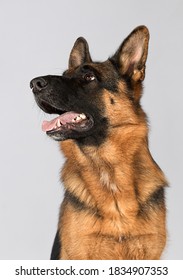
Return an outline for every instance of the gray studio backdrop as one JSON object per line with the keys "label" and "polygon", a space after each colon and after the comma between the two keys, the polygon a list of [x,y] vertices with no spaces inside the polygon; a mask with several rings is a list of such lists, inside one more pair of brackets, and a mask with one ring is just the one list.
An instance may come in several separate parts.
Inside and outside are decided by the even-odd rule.
{"label": "gray studio backdrop", "polygon": [[164,259],[183,259],[183,253],[183,204],[182,200],[183,194],[182,178],[183,172],[183,121],[182,64],[183,24],[183,1],[173,0],[150,1],[142,0],[94,0],[90,1],[82,0],[15,0],[0,0],[0,134],[0,165],[1,169],[0,180],[0,259],[48,259],[56,230],[59,207],[60,202],[63,196],[63,189],[59,180],[59,175],[64,159],[58,148],[58,143],[48,139],[41,130],[41,124],[45,116],[35,104],[28,82],[35,76],[50,74],[61,74],[67,67],[69,53],[76,38],[80,36],[85,36],[89,43],[92,57],[97,60],[104,60],[116,50],[123,39],[138,25],[144,24],[148,26],[151,36],[145,83],[145,89],[142,104],[149,117],[150,123],[150,148],[154,158],[166,174],[171,186],[167,191],[168,225],[168,239],[167,248],[164,254]]}

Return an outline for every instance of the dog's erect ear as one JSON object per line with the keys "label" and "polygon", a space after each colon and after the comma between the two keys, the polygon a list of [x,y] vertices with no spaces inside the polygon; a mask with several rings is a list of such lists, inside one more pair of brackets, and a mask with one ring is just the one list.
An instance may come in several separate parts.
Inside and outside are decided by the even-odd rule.
{"label": "dog's erect ear", "polygon": [[69,61],[69,68],[73,68],[77,67],[82,64],[86,62],[92,62],[91,57],[89,51],[89,47],[87,42],[83,37],[79,37],[76,41],[71,51]]}
{"label": "dog's erect ear", "polygon": [[131,33],[123,42],[113,57],[111,58],[119,68],[121,75],[125,75],[129,77],[134,81],[141,81],[144,79],[145,75],[145,65],[147,57],[148,50],[149,34],[147,27],[143,26],[139,26],[131,32]]}

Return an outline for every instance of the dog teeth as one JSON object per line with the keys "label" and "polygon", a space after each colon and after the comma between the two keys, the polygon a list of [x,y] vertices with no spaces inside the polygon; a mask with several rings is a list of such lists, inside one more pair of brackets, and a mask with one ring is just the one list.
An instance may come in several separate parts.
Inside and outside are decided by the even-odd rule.
{"label": "dog teeth", "polygon": [[61,125],[60,120],[57,120],[57,127],[61,127]]}
{"label": "dog teeth", "polygon": [[78,122],[82,120],[86,119],[86,117],[84,113],[81,114],[74,118],[73,122],[74,120],[74,122]]}
{"label": "dog teeth", "polygon": [[79,115],[80,118],[84,120],[85,118],[86,120],[86,117],[84,113],[83,113]]}
{"label": "dog teeth", "polygon": [[81,118],[82,117],[78,116],[74,119],[77,121],[81,120]]}

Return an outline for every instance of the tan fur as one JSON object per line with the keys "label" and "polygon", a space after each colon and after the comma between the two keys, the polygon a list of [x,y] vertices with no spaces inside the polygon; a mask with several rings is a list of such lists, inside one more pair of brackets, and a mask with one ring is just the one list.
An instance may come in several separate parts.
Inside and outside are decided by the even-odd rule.
{"label": "tan fur", "polygon": [[[99,147],[90,146],[80,149],[72,139],[61,143],[61,147],[67,160],[62,172],[62,178],[65,188],[67,189],[87,205],[88,208],[84,211],[77,211],[70,203],[65,200],[62,207],[62,214],[60,218],[60,237],[62,245],[61,259],[159,259],[166,242],[165,217],[165,210],[164,206],[156,209],[156,211],[150,208],[147,213],[147,217],[139,214],[141,204],[145,203],[157,187],[167,184],[162,172],[154,162],[148,149],[147,140],[148,129],[143,111],[139,113],[139,118],[134,112],[129,100],[125,96],[124,91],[126,90],[124,84],[119,84],[121,94],[114,99],[115,106],[110,106],[110,92],[106,91],[103,95],[105,100],[107,116],[110,116],[110,124],[111,128],[107,140]],[[134,181],[138,189],[138,199],[134,186]],[[139,173],[144,166],[145,173]]]}

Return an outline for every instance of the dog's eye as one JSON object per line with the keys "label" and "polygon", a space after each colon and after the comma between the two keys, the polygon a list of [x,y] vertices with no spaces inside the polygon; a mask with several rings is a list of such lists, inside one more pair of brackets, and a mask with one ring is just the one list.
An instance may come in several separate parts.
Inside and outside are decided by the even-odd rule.
{"label": "dog's eye", "polygon": [[96,79],[95,75],[91,73],[88,73],[84,75],[84,77],[85,81],[90,82],[95,80]]}

